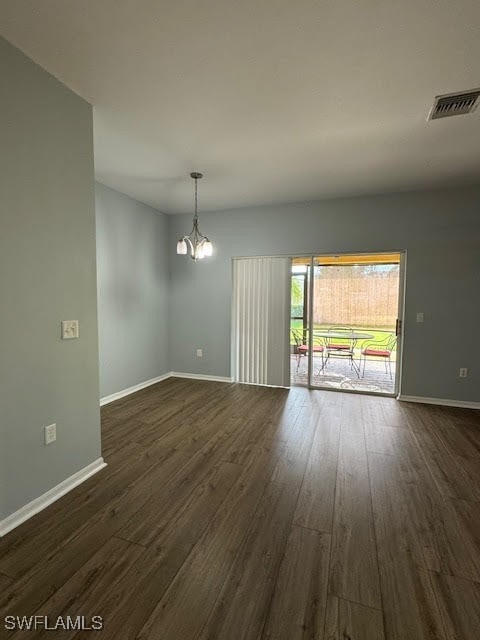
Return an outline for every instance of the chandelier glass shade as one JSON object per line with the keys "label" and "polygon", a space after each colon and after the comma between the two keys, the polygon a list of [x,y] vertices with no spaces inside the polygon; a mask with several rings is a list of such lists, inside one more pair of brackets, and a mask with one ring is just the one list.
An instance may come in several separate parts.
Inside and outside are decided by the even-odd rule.
{"label": "chandelier glass shade", "polygon": [[193,172],[189,175],[195,180],[195,211],[193,221],[193,226],[190,234],[183,236],[177,243],[177,255],[189,255],[195,261],[211,256],[213,252],[213,246],[209,239],[200,232],[198,227],[197,192],[197,180],[202,178],[203,174],[197,172]]}

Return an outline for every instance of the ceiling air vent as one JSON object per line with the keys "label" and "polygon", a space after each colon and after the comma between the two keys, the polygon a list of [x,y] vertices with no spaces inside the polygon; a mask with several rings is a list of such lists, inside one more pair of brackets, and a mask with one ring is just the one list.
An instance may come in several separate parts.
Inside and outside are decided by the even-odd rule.
{"label": "ceiling air vent", "polygon": [[480,88],[453,94],[448,94],[436,96],[428,117],[428,120],[436,119],[458,115],[472,113],[478,105],[480,93]]}

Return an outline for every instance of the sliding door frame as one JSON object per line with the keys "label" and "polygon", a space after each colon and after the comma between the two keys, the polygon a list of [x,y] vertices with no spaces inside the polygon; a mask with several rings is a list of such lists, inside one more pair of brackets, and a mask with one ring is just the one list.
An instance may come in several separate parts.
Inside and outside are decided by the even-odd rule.
{"label": "sliding door frame", "polygon": [[313,325],[313,306],[314,284],[314,264],[315,256],[310,256],[310,264],[307,271],[308,277],[309,290],[307,303],[308,317],[308,342],[307,363],[308,367],[307,380],[307,385],[309,389],[315,387],[312,387],[311,383],[313,371],[313,333],[312,329]]}
{"label": "sliding door frame", "polygon": [[[403,366],[405,312],[406,281],[407,269],[407,249],[392,249],[382,251],[368,250],[358,251],[354,250],[346,251],[331,251],[327,252],[278,254],[247,256],[232,256],[231,263],[231,288],[232,292],[231,305],[231,377],[234,377],[233,317],[233,261],[238,259],[247,258],[275,257],[282,258],[304,258],[309,259],[308,274],[309,279],[308,286],[309,293],[308,310],[308,326],[309,344],[308,367],[308,383],[306,388],[316,390],[325,390],[337,392],[398,398],[401,394]],[[310,329],[313,323],[313,286],[314,282],[313,273],[314,260],[323,256],[330,256],[367,255],[373,254],[378,255],[387,254],[398,253],[400,257],[398,308],[397,316],[400,322],[400,330],[397,341],[397,359],[394,392],[390,393],[361,391],[357,390],[325,388],[310,385],[312,367],[313,341],[313,333]],[[290,371],[290,329],[285,338],[287,342],[286,357],[289,362],[284,364]],[[290,307],[289,310],[288,326],[290,327]]]}
{"label": "sliding door frame", "polygon": [[[310,279],[309,288],[309,323],[308,332],[309,336],[308,353],[308,380],[307,385],[308,389],[316,390],[333,391],[337,392],[398,398],[401,392],[403,353],[403,347],[405,302],[406,262],[407,255],[406,250],[392,250],[390,251],[366,251],[360,252],[356,251],[319,253],[312,256],[305,256],[310,258],[309,275]],[[399,279],[397,321],[399,321],[397,337],[397,357],[395,369],[395,376],[394,389],[392,393],[350,389],[338,389],[331,387],[325,387],[312,384],[313,360],[313,313],[314,273],[315,263],[318,258],[334,256],[367,255],[390,255],[393,253],[399,254],[400,258],[399,265]],[[294,257],[304,257],[298,255]]]}
{"label": "sliding door frame", "polygon": [[405,315],[406,280],[407,260],[407,250],[399,251],[400,255],[399,291],[398,300],[398,313],[397,317],[400,322],[400,326],[397,335],[397,356],[398,360],[396,368],[395,391],[394,395],[397,399],[401,394],[401,388],[403,376],[403,359],[404,337]]}

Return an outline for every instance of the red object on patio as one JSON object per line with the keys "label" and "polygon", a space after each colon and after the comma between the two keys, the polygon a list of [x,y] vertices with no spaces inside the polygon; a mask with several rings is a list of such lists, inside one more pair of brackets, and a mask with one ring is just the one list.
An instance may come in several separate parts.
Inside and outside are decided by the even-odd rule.
{"label": "red object on patio", "polygon": [[391,351],[385,350],[383,350],[369,349],[368,348],[361,351],[362,355],[369,356],[389,357],[391,355]]}
{"label": "red object on patio", "polygon": [[[306,354],[308,351],[308,346],[304,344],[297,346],[297,351]],[[320,345],[313,345],[312,351],[314,352],[318,352],[320,353],[324,351],[324,347]]]}
{"label": "red object on patio", "polygon": [[327,346],[328,349],[341,350],[350,350],[351,346],[350,344],[334,343],[328,343]]}

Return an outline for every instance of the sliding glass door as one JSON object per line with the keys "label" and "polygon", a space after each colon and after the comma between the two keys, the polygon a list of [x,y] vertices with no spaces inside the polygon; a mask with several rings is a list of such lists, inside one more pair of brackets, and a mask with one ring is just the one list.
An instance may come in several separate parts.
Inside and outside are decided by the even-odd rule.
{"label": "sliding glass door", "polygon": [[398,373],[400,369],[403,265],[401,253],[322,256],[308,258],[294,258],[292,262],[291,369],[291,382],[315,388],[393,395],[397,393]]}

